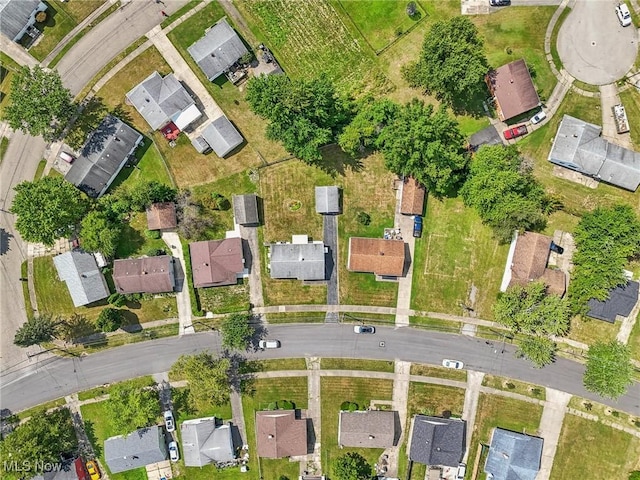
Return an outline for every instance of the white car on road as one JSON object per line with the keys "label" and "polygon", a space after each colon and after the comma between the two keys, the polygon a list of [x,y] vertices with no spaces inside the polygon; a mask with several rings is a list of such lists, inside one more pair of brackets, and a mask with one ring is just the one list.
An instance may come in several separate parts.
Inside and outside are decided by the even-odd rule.
{"label": "white car on road", "polygon": [[447,368],[458,369],[462,369],[464,366],[463,362],[454,360],[444,359],[442,363],[442,366]]}

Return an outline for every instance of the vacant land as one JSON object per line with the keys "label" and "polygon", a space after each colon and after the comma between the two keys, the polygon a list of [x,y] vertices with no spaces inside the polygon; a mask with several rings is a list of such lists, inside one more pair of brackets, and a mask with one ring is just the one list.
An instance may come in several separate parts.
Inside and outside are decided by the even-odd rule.
{"label": "vacant land", "polygon": [[[572,478],[594,478],[594,471],[597,478],[625,478],[628,472],[640,469],[640,439],[597,422],[569,414],[565,416],[551,475],[551,480],[560,480],[566,478],[567,472],[571,472]],[[576,439],[579,439],[579,448],[576,448]]]}
{"label": "vacant land", "polygon": [[571,320],[571,328],[568,337],[574,340],[585,343],[589,345],[599,341],[610,341],[616,338],[621,321],[613,324],[603,321],[586,317],[582,319],[576,317]]}
{"label": "vacant land", "polygon": [[378,380],[363,378],[329,377],[321,377],[322,428],[321,430],[322,458],[323,471],[332,473],[333,469],[333,462],[339,457],[348,452],[357,452],[365,458],[372,467],[382,453],[383,449],[357,448],[346,447],[341,449],[338,445],[338,426],[340,406],[345,401],[356,403],[362,411],[370,407],[371,400],[391,400],[393,384],[392,380]]}
{"label": "vacant land", "polygon": [[236,285],[219,287],[203,288],[198,289],[198,295],[200,300],[201,308],[205,311],[216,313],[228,313],[245,311],[249,309],[249,284],[242,281]]}
{"label": "vacant land", "polygon": [[412,291],[412,309],[453,313],[462,313],[461,305],[470,305],[481,318],[492,318],[491,307],[498,293],[508,250],[508,245],[501,245],[493,238],[491,230],[482,224],[475,210],[465,207],[460,199],[449,199],[437,200],[429,198],[427,206],[423,236],[416,241]]}
{"label": "vacant land", "polygon": [[109,395],[112,391],[114,387],[124,385],[139,388],[150,387],[156,385],[156,383],[151,376],[144,376],[120,382],[117,382],[107,385],[100,386],[92,389],[83,391],[78,393],[78,400],[81,401],[91,399],[105,395]]}
{"label": "vacant land", "polygon": [[[465,390],[460,388],[423,383],[411,382],[409,385],[409,390],[407,410],[408,420],[410,422],[414,415],[419,414],[434,416],[441,416],[445,412],[450,412],[453,416],[460,417],[463,412]],[[408,430],[409,423],[407,423]]]}

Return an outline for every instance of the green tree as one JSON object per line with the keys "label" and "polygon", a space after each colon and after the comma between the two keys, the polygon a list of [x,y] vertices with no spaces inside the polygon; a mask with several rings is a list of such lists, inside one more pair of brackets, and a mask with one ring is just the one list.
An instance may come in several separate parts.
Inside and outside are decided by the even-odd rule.
{"label": "green tree", "polygon": [[255,331],[253,327],[249,323],[251,316],[245,313],[235,313],[226,317],[222,322],[220,330],[222,337],[222,346],[229,349],[246,350],[249,342]]}
{"label": "green tree", "polygon": [[544,366],[553,362],[555,354],[557,348],[555,343],[549,338],[541,336],[527,336],[519,342],[519,348],[518,353],[531,361],[539,368]]}
{"label": "green tree", "polygon": [[117,308],[124,306],[126,302],[126,298],[121,294],[116,292],[110,295],[107,300],[110,305]]}
{"label": "green tree", "polygon": [[41,314],[28,319],[15,333],[14,344],[21,347],[27,347],[52,340],[56,334],[57,327],[59,320],[55,319],[49,314]]}
{"label": "green tree", "polygon": [[634,472],[630,472],[629,475],[628,480],[640,480],[640,471],[632,471]]}
{"label": "green tree", "polygon": [[467,109],[469,105],[477,103],[476,99],[480,96],[484,99],[486,89],[484,78],[490,68],[483,50],[483,42],[476,27],[467,17],[458,16],[447,20],[435,22],[425,37],[418,61],[403,67],[402,74],[412,87],[420,87],[443,102],[457,109]]}
{"label": "green tree", "polygon": [[5,110],[4,117],[13,129],[19,129],[31,135],[36,136],[42,135],[47,141],[53,140],[56,133],[71,116],[74,110],[70,91],[64,87],[59,75],[56,71],[43,70],[40,66],[36,66],[31,69],[23,66],[12,79],[11,90],[11,102]]}
{"label": "green tree", "polygon": [[101,331],[106,332],[112,332],[118,329],[122,325],[124,318],[123,311],[120,309],[108,307],[101,311],[96,321],[96,325]]}
{"label": "green tree", "polygon": [[228,358],[214,358],[211,354],[204,352],[193,355],[182,355],[171,368],[170,374],[172,378],[187,380],[189,384],[189,398],[192,406],[198,410],[204,410],[212,406],[221,405],[229,401],[230,392],[229,373],[231,364]]}
{"label": "green tree", "polygon": [[337,458],[333,466],[333,469],[336,480],[367,480],[371,478],[372,474],[372,469],[364,457],[357,453],[353,452],[349,452]]}
{"label": "green tree", "polygon": [[448,115],[444,106],[434,113],[433,105],[426,105],[421,101],[415,99],[399,108],[392,121],[381,131],[376,143],[383,153],[386,167],[394,173],[414,177],[427,188],[429,192],[439,197],[453,193],[466,176],[468,158],[463,147],[464,139],[455,120]]}
{"label": "green tree", "polygon": [[82,219],[80,231],[79,235],[82,241],[82,246],[84,250],[94,252],[101,252],[105,257],[113,258],[122,232],[122,223],[110,219],[107,213],[101,210],[95,210],[90,212]]}
{"label": "green tree", "polygon": [[374,148],[381,132],[386,126],[392,122],[398,112],[399,106],[390,100],[386,99],[375,99],[368,97],[360,103],[357,114],[345,128],[338,138],[338,142],[343,151],[353,156],[361,154],[368,149]]}
{"label": "green tree", "polygon": [[590,346],[587,355],[587,362],[583,382],[586,389],[605,397],[615,399],[626,393],[627,389],[633,382],[633,368],[630,351],[628,346],[613,339],[610,343],[598,342]]}
{"label": "green tree", "polygon": [[482,146],[473,157],[470,166],[470,174],[460,192],[466,205],[475,208],[484,223],[491,227],[497,239],[505,243],[511,240],[514,230],[538,230],[546,225],[546,212],[550,199],[546,196],[543,188],[532,175],[531,167],[524,164],[516,147],[505,147],[501,146]]}
{"label": "green tree", "polygon": [[60,323],[57,329],[56,336],[66,342],[72,342],[76,339],[90,335],[96,332],[96,326],[93,322],[89,320],[83,315],[75,313],[70,316],[70,317],[60,321]]}
{"label": "green tree", "polygon": [[50,246],[59,238],[72,233],[77,223],[83,218],[89,207],[88,197],[62,178],[46,176],[39,180],[22,182],[13,188],[16,192],[10,211],[17,216],[16,227],[23,239],[30,242],[43,243]]}
{"label": "green tree", "polygon": [[110,417],[115,434],[126,435],[140,428],[143,428],[155,424],[160,413],[160,405],[158,395],[156,391],[152,389],[145,389],[125,383],[114,386],[110,393],[108,404],[109,409],[112,414]]}
{"label": "green tree", "polygon": [[319,148],[334,141],[337,135],[348,120],[350,113],[346,102],[339,98],[331,81],[324,75],[312,80],[292,79],[284,75],[263,76],[249,79],[246,90],[246,98],[252,111],[269,122],[266,132],[268,138],[281,142],[288,152],[307,163],[314,164],[319,163],[322,158]]}
{"label": "green tree", "polygon": [[[0,458],[6,461],[12,460],[19,466],[26,464],[31,465],[33,469],[28,472],[31,475],[43,472],[43,467],[48,463],[59,463],[62,454],[67,455],[75,452],[77,445],[77,441],[71,418],[70,411],[66,408],[62,408],[47,414],[44,409],[36,411],[25,423],[19,425],[0,442]],[[24,477],[24,472],[13,472],[3,469],[2,477],[8,480],[17,480]]]}

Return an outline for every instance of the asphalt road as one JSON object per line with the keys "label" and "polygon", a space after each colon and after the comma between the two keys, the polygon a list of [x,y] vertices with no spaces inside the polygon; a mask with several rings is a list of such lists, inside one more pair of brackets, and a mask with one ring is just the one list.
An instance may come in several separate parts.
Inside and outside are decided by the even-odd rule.
{"label": "asphalt road", "polygon": [[[634,383],[627,394],[616,402],[604,399],[586,391],[582,385],[584,365],[561,358],[552,365],[542,369],[533,368],[530,363],[513,357],[514,347],[508,345],[503,354],[501,342],[489,345],[482,339],[403,328],[378,327],[376,335],[358,335],[353,333],[351,325],[326,324],[269,326],[268,337],[281,340],[282,348],[247,354],[251,358],[271,358],[313,356],[362,358],[391,360],[400,359],[408,361],[440,364],[444,357],[463,361],[466,368],[509,377],[557,389],[610,405],[614,408],[636,414],[640,413],[640,384]],[[78,359],[50,359],[40,364],[33,358],[32,373],[17,372],[3,377],[3,386],[0,406],[15,411],[30,407],[71,393],[114,381],[167,371],[179,355],[208,350],[218,353],[221,347],[216,333],[200,333],[125,346]],[[380,341],[386,342],[384,347],[379,346]]]}

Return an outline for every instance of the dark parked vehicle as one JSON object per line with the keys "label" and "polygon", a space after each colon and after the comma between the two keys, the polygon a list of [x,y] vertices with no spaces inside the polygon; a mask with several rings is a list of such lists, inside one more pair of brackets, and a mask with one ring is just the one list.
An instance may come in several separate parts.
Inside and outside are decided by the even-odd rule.
{"label": "dark parked vehicle", "polygon": [[511,4],[511,0],[489,0],[490,7],[491,6],[507,6]]}
{"label": "dark parked vehicle", "polygon": [[422,234],[423,226],[423,220],[421,216],[415,216],[414,219],[413,233],[413,237],[418,238],[420,238]]}
{"label": "dark parked vehicle", "polygon": [[564,248],[558,245],[553,242],[551,242],[550,246],[550,250],[559,254],[560,255],[564,253]]}
{"label": "dark parked vehicle", "polygon": [[504,131],[503,134],[505,139],[510,140],[526,134],[528,133],[528,131],[526,125],[519,125],[521,126],[514,127]]}

